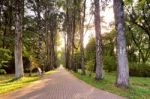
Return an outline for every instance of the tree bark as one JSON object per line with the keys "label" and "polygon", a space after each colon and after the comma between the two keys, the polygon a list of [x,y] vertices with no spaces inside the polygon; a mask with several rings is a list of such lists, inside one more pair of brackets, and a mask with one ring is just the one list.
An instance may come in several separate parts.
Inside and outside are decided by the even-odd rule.
{"label": "tree bark", "polygon": [[99,5],[100,7],[99,0],[94,0],[95,10],[95,14],[94,12],[95,21],[94,19],[95,23],[95,27],[96,39],[96,74],[95,79],[98,80],[103,79],[103,70],[102,55],[102,46],[101,33],[100,18],[100,9]]}
{"label": "tree bark", "polygon": [[[73,17],[72,30],[73,31],[72,38],[72,52],[71,50],[72,54],[71,61],[72,59],[71,63],[71,67],[73,71],[76,71],[74,60],[74,53],[75,45],[74,38],[75,40],[76,27],[76,14],[75,16],[76,12],[76,8],[74,7],[73,13],[74,11]],[[74,4],[76,4],[75,0],[74,0]]]}
{"label": "tree bark", "polygon": [[113,0],[114,2],[113,9],[114,7],[114,9],[115,25],[117,33],[116,36],[116,42],[117,46],[116,44],[117,49],[116,47],[117,55],[117,77],[116,82],[117,86],[124,87],[128,87],[129,85],[129,75],[128,62],[126,50],[126,42],[125,35],[124,20],[124,14],[123,1],[121,0]]}
{"label": "tree bark", "polygon": [[41,21],[42,23],[41,18],[41,14],[40,16],[41,12],[41,4],[40,0],[35,1],[37,2],[37,18],[38,32],[38,36],[37,49],[37,57],[40,63],[41,56],[40,58],[41,51],[42,47],[41,49],[42,45],[42,36],[43,38],[42,30]]}
{"label": "tree bark", "polygon": [[[66,14],[66,31],[67,35],[66,42],[66,57],[65,61],[66,59],[65,64],[66,66],[65,67],[69,69],[71,69],[70,66],[71,68],[70,64],[71,66],[71,42],[72,44],[71,39],[71,27],[70,29],[71,23],[70,24],[71,21],[69,13],[70,13],[69,7],[67,7]],[[67,1],[67,5],[70,5],[68,3],[70,2]]]}
{"label": "tree bark", "polygon": [[55,61],[54,56],[55,58],[55,54],[54,43],[54,31],[52,29],[51,33],[51,37],[50,35],[51,43],[50,41],[51,45],[50,43],[51,47],[51,61],[50,68],[53,69],[54,69]]}
{"label": "tree bark", "polygon": [[[83,11],[81,11],[80,15],[81,13],[81,20],[80,18],[81,23],[80,26],[81,24],[80,29],[81,33],[80,34],[80,47],[81,61],[82,75],[85,75],[85,70],[84,57],[84,46],[83,48],[84,35],[83,36],[84,32],[84,26],[85,16],[86,4],[86,0],[85,0],[83,5],[84,7],[83,6]],[[81,7],[81,9],[82,9],[82,8]],[[82,15],[82,13],[83,13],[83,14]]]}
{"label": "tree bark", "polygon": [[47,19],[45,25],[46,24],[45,30],[46,28],[46,43],[47,55],[46,68],[45,67],[46,71],[47,71],[51,70],[50,66],[51,62],[51,57],[50,59],[51,55],[51,51],[50,40],[51,40],[50,37],[50,32],[48,28],[48,22],[47,21],[48,21]]}
{"label": "tree bark", "polygon": [[2,31],[2,14],[3,2],[4,1],[0,0],[0,35]]}
{"label": "tree bark", "polygon": [[22,77],[24,74],[23,66],[22,51],[22,12],[21,14],[22,10],[22,6],[21,6],[23,1],[21,0],[16,0],[16,14],[15,19],[16,17],[15,26],[15,53],[14,51],[15,55],[15,77],[18,78]]}

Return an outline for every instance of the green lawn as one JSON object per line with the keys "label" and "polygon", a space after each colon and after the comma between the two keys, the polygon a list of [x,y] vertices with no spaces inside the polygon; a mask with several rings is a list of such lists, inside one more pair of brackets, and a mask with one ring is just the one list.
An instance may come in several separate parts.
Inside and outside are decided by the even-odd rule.
{"label": "green lawn", "polygon": [[[1,75],[0,76],[0,94],[6,93],[17,89],[20,88],[21,88],[35,81],[40,79],[41,77],[42,76],[37,76],[34,72],[31,77],[27,76],[30,74],[24,74],[26,75],[22,78],[17,80],[13,80],[14,76],[13,74]],[[47,75],[54,73],[56,71],[50,71],[48,72],[44,73]]]}
{"label": "green lawn", "polygon": [[86,76],[88,75],[82,76],[81,74],[77,73],[73,73],[76,77],[95,87],[109,92],[117,94],[121,96],[128,97],[130,99],[150,99],[150,78],[138,77],[130,77],[130,88],[128,89],[123,89],[116,87],[114,83],[115,83],[115,73],[107,73],[105,74],[105,78],[103,80],[99,81],[95,81],[94,78],[94,74],[92,77]]}

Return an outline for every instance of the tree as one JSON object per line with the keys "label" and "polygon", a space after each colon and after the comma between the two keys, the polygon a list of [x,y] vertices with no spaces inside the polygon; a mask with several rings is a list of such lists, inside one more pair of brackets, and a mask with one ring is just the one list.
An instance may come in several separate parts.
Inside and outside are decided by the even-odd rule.
{"label": "tree", "polygon": [[41,49],[42,45],[43,36],[42,25],[42,19],[41,15],[42,9],[42,1],[40,0],[35,0],[36,5],[34,6],[37,8],[34,8],[36,13],[37,13],[37,17],[36,15],[37,19],[37,25],[38,29],[37,27],[38,36],[37,47],[37,59],[40,60],[41,60],[40,54],[41,56],[41,51],[42,47]]}
{"label": "tree", "polygon": [[102,45],[101,34],[100,19],[100,6],[99,2],[100,4],[99,0],[94,0],[95,10],[94,14],[95,20],[94,18],[95,23],[95,27],[96,41],[96,75],[95,79],[98,80],[103,79],[103,70],[102,55]]}
{"label": "tree", "polygon": [[75,63],[74,58],[75,54],[75,50],[79,50],[77,49],[80,47],[76,46],[76,43],[78,43],[80,39],[79,37],[82,37],[78,35],[82,34],[81,33],[81,16],[82,10],[81,12],[81,7],[83,4],[82,0],[66,0],[66,4],[64,4],[65,15],[65,19],[63,25],[64,36],[65,42],[65,67],[69,69],[73,69],[75,72],[76,70],[74,63]]}
{"label": "tree", "polygon": [[23,64],[22,55],[22,16],[23,6],[22,8],[23,1],[21,0],[15,0],[15,9],[16,7],[15,12],[15,19],[16,17],[15,24],[15,74],[16,78],[20,78],[20,77],[24,76]]}
{"label": "tree", "polygon": [[64,26],[66,34],[66,39],[65,37],[66,41],[65,44],[66,42],[65,47],[65,67],[69,69],[71,69],[71,39],[72,31],[71,30],[72,26],[71,28],[72,24],[71,26],[72,22],[70,21],[72,21],[71,17],[72,19],[71,15],[72,1],[68,0],[66,0],[66,7],[65,20],[64,25],[67,25],[65,26]]}
{"label": "tree", "polygon": [[81,31],[80,36],[80,46],[81,60],[81,65],[82,71],[82,75],[85,75],[85,68],[84,64],[85,66],[84,61],[84,49],[83,45],[84,37],[84,26],[85,16],[86,4],[86,0],[84,0],[83,7],[83,12],[81,7],[80,11],[81,9],[81,13],[80,26],[80,33]]}
{"label": "tree", "polygon": [[[47,64],[49,64],[49,67],[51,63],[51,66],[56,67],[57,63],[56,64],[57,60],[56,48],[58,28],[61,22],[58,20],[62,19],[60,18],[61,12],[59,9],[61,6],[61,2],[64,2],[64,0],[55,1],[51,0],[22,0],[19,6],[19,11],[17,14],[22,16],[16,21],[16,16],[12,16],[16,13],[17,10],[16,7],[17,1],[15,0],[0,0],[0,48],[7,49],[11,51],[15,49],[14,48],[15,42],[13,42],[15,35],[15,28],[13,28],[16,27],[15,21],[16,23],[18,22],[16,30],[17,31],[21,32],[19,39],[23,43],[22,52],[23,52],[21,57],[23,57],[24,61],[23,60],[24,68],[24,72],[29,71],[28,67],[33,66],[26,66],[34,61],[29,57],[33,57],[34,60],[38,60],[36,64],[41,67],[43,66],[43,71],[45,66],[46,62],[52,62]],[[14,73],[15,66],[14,63],[14,58],[13,54],[11,54],[12,58],[9,61],[6,68],[13,72],[7,72],[10,73]],[[47,36],[44,30],[46,30],[45,27],[48,26],[47,31],[50,31],[48,40],[50,44],[50,46],[46,46],[46,40]],[[46,49],[50,50],[49,51],[50,56],[46,61],[48,54],[46,54]],[[46,20],[44,14],[47,12],[47,15],[48,13]],[[31,11],[33,13],[27,13]],[[49,12],[47,11],[45,10],[50,10]],[[18,37],[18,33],[16,36]],[[53,62],[50,61],[52,60]],[[20,62],[22,61],[17,61]]]}
{"label": "tree", "polygon": [[[150,15],[149,10],[150,12],[150,5],[149,7],[150,1],[144,0],[141,1],[141,0],[136,1],[136,2],[125,0],[125,12],[126,18],[125,16],[126,20],[126,28],[128,29],[127,36],[127,37],[131,37],[132,38],[127,41],[127,45],[131,46],[132,44],[132,48],[129,48],[133,50],[129,50],[128,53],[131,52],[133,52],[133,54],[130,54],[128,55],[129,59],[132,57],[130,57],[131,55],[133,56],[134,54],[134,52],[139,52],[137,53],[139,54],[136,54],[138,62],[141,63],[141,62],[144,63],[148,62],[148,61],[150,54],[150,49],[149,51],[150,47],[150,27],[149,22],[150,22],[149,18],[150,20]],[[133,57],[133,58],[133,59],[137,59],[135,58]]]}
{"label": "tree", "polygon": [[116,82],[117,86],[126,87],[130,86],[129,85],[129,75],[128,62],[126,50],[126,41],[125,34],[124,19],[124,12],[123,1],[121,0],[113,0],[114,2],[113,8],[114,8],[115,25],[115,27],[117,32],[116,37],[116,42],[117,46],[116,44],[117,49],[116,47],[117,57],[117,77]]}

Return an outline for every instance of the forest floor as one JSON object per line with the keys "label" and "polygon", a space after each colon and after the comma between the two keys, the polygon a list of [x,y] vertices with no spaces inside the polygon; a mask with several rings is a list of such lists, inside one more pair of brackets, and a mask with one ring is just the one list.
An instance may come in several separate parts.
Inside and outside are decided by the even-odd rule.
{"label": "forest floor", "polygon": [[95,88],[78,79],[70,73],[63,68],[62,67],[58,69],[53,74],[49,75],[47,75],[43,77],[39,80],[27,86],[22,88],[15,91],[10,92],[2,95],[0,95],[0,99],[125,99],[125,98],[108,92],[101,90]]}
{"label": "forest floor", "polygon": [[150,99],[150,77],[130,77],[130,87],[128,89],[124,88],[119,88],[115,86],[116,74],[115,72],[107,73],[106,71],[104,79],[99,81],[96,81],[94,78],[95,75],[93,73],[92,76],[88,76],[88,74],[86,75],[81,75],[81,72],[75,73],[73,71],[74,76],[75,76],[80,79],[89,84],[99,89],[107,91],[118,95],[126,97],[130,99]]}

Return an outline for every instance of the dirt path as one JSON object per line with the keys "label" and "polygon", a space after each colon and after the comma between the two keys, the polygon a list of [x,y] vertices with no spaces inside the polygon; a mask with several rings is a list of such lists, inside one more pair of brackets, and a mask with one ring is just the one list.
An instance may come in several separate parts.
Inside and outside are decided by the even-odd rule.
{"label": "dirt path", "polygon": [[59,68],[56,73],[43,77],[41,80],[37,81],[31,85],[28,86],[20,89],[16,91],[11,92],[2,96],[0,96],[0,99],[126,99],[124,98],[111,93],[105,91],[99,90],[91,86],[76,78],[71,74],[64,69],[63,68]]}

